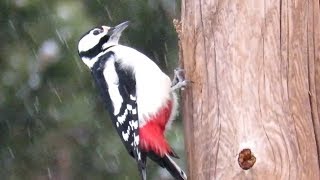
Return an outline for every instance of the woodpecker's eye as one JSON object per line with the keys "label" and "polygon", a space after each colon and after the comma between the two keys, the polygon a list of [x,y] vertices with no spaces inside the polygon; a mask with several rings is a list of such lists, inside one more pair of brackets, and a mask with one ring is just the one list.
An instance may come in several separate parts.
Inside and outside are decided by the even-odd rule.
{"label": "woodpecker's eye", "polygon": [[93,33],[95,35],[97,35],[101,33],[103,31],[99,30],[94,30]]}

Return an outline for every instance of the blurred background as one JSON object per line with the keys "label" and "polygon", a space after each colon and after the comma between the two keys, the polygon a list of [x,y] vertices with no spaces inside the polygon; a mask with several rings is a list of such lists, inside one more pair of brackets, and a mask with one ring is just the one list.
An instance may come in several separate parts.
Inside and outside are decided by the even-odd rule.
{"label": "blurred background", "polygon": [[[124,32],[120,43],[131,46],[144,53],[152,59],[171,77],[173,70],[178,64],[177,36],[173,26],[172,19],[180,17],[180,2],[172,0],[78,0],[1,0],[0,5],[0,140],[0,179],[18,180],[67,179],[107,179],[124,180],[139,179],[136,163],[127,153],[125,149],[112,126],[98,92],[93,83],[89,69],[80,60],[77,53],[77,43],[82,34],[97,25],[103,25],[113,26],[127,20],[131,20],[131,24]],[[178,117],[167,136],[171,144],[182,159],[176,161],[185,169],[183,134],[181,121]],[[166,171],[148,160],[148,179],[172,179]]]}

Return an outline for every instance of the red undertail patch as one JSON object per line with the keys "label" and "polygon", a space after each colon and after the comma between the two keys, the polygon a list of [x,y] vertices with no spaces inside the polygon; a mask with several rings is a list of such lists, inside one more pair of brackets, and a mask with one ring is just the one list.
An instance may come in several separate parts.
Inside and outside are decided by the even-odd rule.
{"label": "red undertail patch", "polygon": [[166,106],[159,111],[158,114],[150,118],[144,126],[139,130],[140,140],[140,148],[146,151],[152,151],[161,156],[162,157],[166,154],[170,154],[171,150],[172,151],[166,139],[165,138],[164,133],[165,129],[170,117],[172,108],[172,102],[173,101],[169,100]]}

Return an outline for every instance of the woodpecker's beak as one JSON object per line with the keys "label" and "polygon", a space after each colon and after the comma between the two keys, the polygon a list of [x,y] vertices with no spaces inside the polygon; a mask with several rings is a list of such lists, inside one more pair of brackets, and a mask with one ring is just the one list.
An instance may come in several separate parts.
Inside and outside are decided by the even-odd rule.
{"label": "woodpecker's beak", "polygon": [[128,21],[126,21],[118,25],[111,29],[112,31],[112,35],[115,35],[120,36],[120,35],[125,28],[128,27],[128,26],[130,22]]}
{"label": "woodpecker's beak", "polygon": [[118,42],[120,38],[122,32],[127,26],[128,28],[129,22],[130,21],[125,21],[127,22],[124,22],[114,27],[102,26],[102,27],[105,33],[106,31],[107,33],[106,35],[110,36],[109,40],[106,42],[110,45],[111,44],[118,44]]}

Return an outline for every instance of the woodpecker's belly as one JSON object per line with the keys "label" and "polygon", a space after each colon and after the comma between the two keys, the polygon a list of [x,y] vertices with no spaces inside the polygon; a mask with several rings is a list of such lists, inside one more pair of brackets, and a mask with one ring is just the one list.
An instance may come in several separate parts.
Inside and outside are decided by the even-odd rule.
{"label": "woodpecker's belly", "polygon": [[162,73],[162,78],[157,77],[156,79],[161,79],[156,81],[152,81],[152,76],[148,82],[150,83],[144,85],[137,89],[137,104],[138,108],[139,124],[140,146],[144,151],[152,151],[162,157],[166,154],[170,154],[171,150],[170,146],[165,138],[165,130],[169,125],[171,121],[175,116],[176,112],[177,102],[175,96],[171,91],[171,81],[166,75]]}
{"label": "woodpecker's belly", "polygon": [[173,102],[172,100],[168,100],[166,106],[162,107],[156,115],[152,116],[150,116],[148,121],[139,129],[140,141],[140,148],[147,152],[149,151],[153,151],[154,152],[162,157],[166,154],[170,153],[171,149],[169,145],[164,136],[164,131],[165,133],[166,126],[169,121],[172,111]]}
{"label": "woodpecker's belly", "polygon": [[[146,75],[144,76],[145,80],[143,81],[137,81],[137,89],[136,87],[137,93],[137,100],[138,110],[139,122],[140,126],[144,126],[150,119],[153,116],[159,113],[160,109],[166,106],[167,106],[168,100],[171,100],[171,91],[170,87],[171,83],[170,79],[164,74],[161,72],[163,74],[159,74],[158,77],[154,77]],[[138,76],[137,74],[137,78],[139,78],[139,74]],[[141,77],[140,77],[141,80],[143,78]]]}

